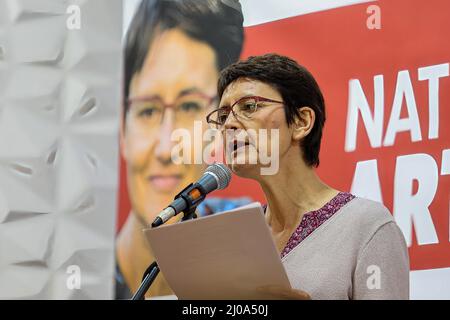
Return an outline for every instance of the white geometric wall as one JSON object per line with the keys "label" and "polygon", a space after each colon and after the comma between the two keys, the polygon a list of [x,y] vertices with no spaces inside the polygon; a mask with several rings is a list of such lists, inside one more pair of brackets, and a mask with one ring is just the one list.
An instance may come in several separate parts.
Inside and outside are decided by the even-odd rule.
{"label": "white geometric wall", "polygon": [[[118,174],[118,132],[120,117],[122,0],[0,0],[0,299],[108,299],[113,298],[114,251]],[[67,20],[72,16],[65,11],[72,4],[80,7],[80,29],[68,30]],[[77,270],[68,267],[78,265],[80,273],[80,289],[77,289]]]}

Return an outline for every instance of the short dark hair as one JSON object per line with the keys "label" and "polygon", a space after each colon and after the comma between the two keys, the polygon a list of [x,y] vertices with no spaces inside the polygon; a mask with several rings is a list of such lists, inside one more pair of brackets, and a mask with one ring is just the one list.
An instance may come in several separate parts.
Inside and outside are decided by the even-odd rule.
{"label": "short dark hair", "polygon": [[243,22],[243,16],[241,6],[238,0],[142,0],[134,16],[126,35],[124,61],[124,87],[123,94],[124,120],[128,111],[126,101],[129,96],[131,82],[134,75],[141,70],[155,34],[169,29],[178,28],[194,39],[204,42],[210,46],[216,54],[217,66],[219,71],[229,64],[238,60],[241,52],[244,39]]}
{"label": "short dark hair", "polygon": [[283,99],[287,124],[291,125],[299,115],[299,108],[306,106],[311,107],[315,113],[315,122],[311,131],[302,141],[300,145],[303,152],[304,160],[308,165],[317,167],[320,163],[319,158],[320,147],[323,129],[326,118],[325,111],[325,102],[321,91],[316,81],[312,75],[307,69],[288,57],[276,54],[266,54],[261,56],[251,56],[247,60],[238,62],[231,65],[226,68],[221,72],[218,83],[218,93],[220,100],[227,86],[240,78],[246,78],[261,81],[274,87],[281,95]]}

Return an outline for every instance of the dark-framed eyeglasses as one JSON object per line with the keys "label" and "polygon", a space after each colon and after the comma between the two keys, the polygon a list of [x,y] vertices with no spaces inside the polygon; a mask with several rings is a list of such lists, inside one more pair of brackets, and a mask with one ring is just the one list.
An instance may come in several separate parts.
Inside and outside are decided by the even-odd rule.
{"label": "dark-framed eyeglasses", "polygon": [[235,118],[238,119],[250,120],[255,113],[257,112],[258,108],[262,107],[261,102],[275,103],[280,104],[284,104],[284,102],[262,97],[258,96],[247,96],[239,99],[230,106],[226,106],[218,108],[213,111],[207,115],[206,119],[208,123],[214,126],[218,129],[220,129],[223,127],[229,116],[232,113]]}
{"label": "dark-framed eyeglasses", "polygon": [[126,101],[130,114],[133,118],[140,119],[143,124],[150,126],[159,125],[163,118],[166,109],[174,109],[175,119],[180,126],[185,126],[192,125],[194,120],[200,120],[204,114],[217,100],[217,96],[211,96],[198,92],[189,93],[180,95],[172,104],[168,104],[163,101],[161,97],[157,95],[136,97],[131,98]]}

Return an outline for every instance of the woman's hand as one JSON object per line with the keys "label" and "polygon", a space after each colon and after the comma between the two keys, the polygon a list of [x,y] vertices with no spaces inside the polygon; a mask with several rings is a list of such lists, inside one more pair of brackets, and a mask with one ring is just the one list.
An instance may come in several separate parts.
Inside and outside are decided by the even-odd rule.
{"label": "woman's hand", "polygon": [[307,292],[300,290],[285,287],[275,286],[266,286],[258,288],[258,292],[259,292],[265,296],[267,296],[267,299],[276,300],[311,300],[310,296]]}

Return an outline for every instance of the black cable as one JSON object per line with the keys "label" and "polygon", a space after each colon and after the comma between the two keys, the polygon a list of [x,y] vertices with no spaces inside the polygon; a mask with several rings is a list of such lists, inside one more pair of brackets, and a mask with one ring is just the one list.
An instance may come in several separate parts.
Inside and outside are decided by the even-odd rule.
{"label": "black cable", "polygon": [[[144,273],[142,282],[138,289],[131,299],[132,300],[145,300],[145,295],[148,290],[156,278],[160,271],[159,266],[155,260],[147,269]],[[183,221],[193,219],[197,218],[196,212],[195,214],[196,206],[186,211],[182,220]]]}
{"label": "black cable", "polygon": [[145,299],[145,295],[148,290],[156,278],[160,270],[159,267],[155,261],[148,267],[144,274],[144,276],[141,284],[137,291],[134,295],[131,300],[143,300]]}

